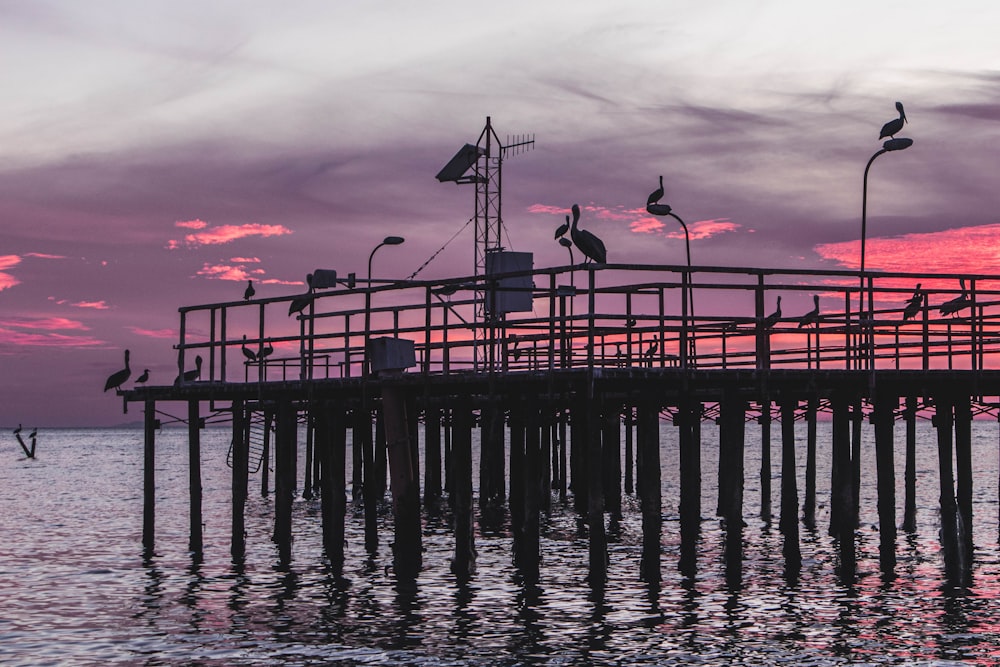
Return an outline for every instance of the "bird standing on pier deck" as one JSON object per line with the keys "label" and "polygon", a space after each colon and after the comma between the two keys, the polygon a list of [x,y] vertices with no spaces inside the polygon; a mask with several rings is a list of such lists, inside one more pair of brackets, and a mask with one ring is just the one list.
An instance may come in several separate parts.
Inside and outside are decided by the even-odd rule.
{"label": "bird standing on pier deck", "polygon": [[597,263],[604,264],[607,260],[607,255],[605,246],[601,240],[594,234],[586,230],[578,229],[578,223],[580,215],[580,210],[578,204],[572,204],[572,210],[573,218],[570,230],[570,234],[573,242],[582,253],[591,260]]}
{"label": "bird standing on pier deck", "polygon": [[191,382],[200,378],[202,364],[203,362],[202,358],[199,354],[195,359],[195,369],[186,371],[175,379],[174,385],[176,386],[184,382]]}
{"label": "bird standing on pier deck", "polygon": [[894,138],[895,134],[901,131],[904,124],[907,120],[905,114],[902,103],[897,101],[894,105],[899,113],[899,118],[893,120],[888,122],[882,127],[879,138],[882,139],[887,137]]}
{"label": "bird standing on pier deck", "polygon": [[960,279],[961,291],[959,296],[944,303],[939,306],[939,312],[943,315],[956,315],[961,310],[972,305],[967,293],[964,279]]}
{"label": "bird standing on pier deck", "polygon": [[769,329],[773,327],[781,318],[782,315],[781,310],[781,296],[777,296],[777,301],[776,310],[765,318],[762,322],[763,327]]}
{"label": "bird standing on pier deck", "polygon": [[245,358],[252,363],[257,361],[257,355],[253,351],[249,349],[246,345],[247,336],[243,334],[243,339],[242,352]]}
{"label": "bird standing on pier deck", "polygon": [[819,299],[818,295],[814,295],[813,298],[815,308],[801,317],[798,328],[801,328],[818,323],[820,309],[819,306]]}
{"label": "bird standing on pier deck", "polygon": [[129,364],[130,352],[127,348],[124,352],[125,367],[121,370],[111,375],[107,380],[104,389],[105,392],[112,388],[116,389],[126,382],[130,376],[131,370]]}
{"label": "bird standing on pier deck", "polygon": [[244,293],[244,300],[249,301],[255,294],[255,290],[253,286],[252,280],[248,280],[248,285]]}
{"label": "bird standing on pier deck", "polygon": [[144,369],[143,373],[137,378],[135,382],[141,384],[147,382],[149,378],[149,369]]}

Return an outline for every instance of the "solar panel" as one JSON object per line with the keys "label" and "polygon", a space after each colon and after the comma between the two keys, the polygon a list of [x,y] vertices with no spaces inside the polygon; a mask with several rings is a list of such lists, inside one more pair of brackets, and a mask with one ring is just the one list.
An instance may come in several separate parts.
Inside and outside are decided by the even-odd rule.
{"label": "solar panel", "polygon": [[471,182],[471,179],[462,180],[467,171],[472,167],[485,152],[485,150],[477,146],[466,143],[435,177],[441,182]]}

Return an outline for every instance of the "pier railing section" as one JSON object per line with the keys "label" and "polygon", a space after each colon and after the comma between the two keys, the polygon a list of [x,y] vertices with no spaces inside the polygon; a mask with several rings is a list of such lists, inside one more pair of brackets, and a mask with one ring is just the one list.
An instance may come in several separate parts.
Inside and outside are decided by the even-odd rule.
{"label": "pier railing section", "polygon": [[[370,285],[342,286],[280,297],[181,307],[178,370],[190,370],[196,356],[203,358],[199,381],[240,383],[364,377],[370,341],[382,337],[412,342],[415,364],[408,372],[440,375],[476,372],[532,372],[568,369],[763,369],[784,368],[870,370],[880,369],[973,370],[1000,367],[1000,275],[819,271],[658,265],[580,264],[493,275],[426,281],[373,281]],[[530,294],[530,310],[491,313],[489,306],[503,302],[502,295],[515,292]],[[486,316],[476,316],[477,294],[487,298]]]}

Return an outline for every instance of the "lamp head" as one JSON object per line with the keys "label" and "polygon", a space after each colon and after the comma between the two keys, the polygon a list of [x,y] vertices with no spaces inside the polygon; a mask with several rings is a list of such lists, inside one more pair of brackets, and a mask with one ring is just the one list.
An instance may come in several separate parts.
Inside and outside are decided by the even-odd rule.
{"label": "lamp head", "polygon": [[572,242],[571,240],[564,237],[563,237],[558,240],[558,241],[561,246],[566,247],[568,248],[572,246]]}
{"label": "lamp head", "polygon": [[884,142],[883,147],[886,151],[894,151],[903,150],[909,147],[913,144],[913,140],[908,138],[893,138]]}
{"label": "lamp head", "polygon": [[646,208],[647,212],[653,215],[660,216],[665,216],[670,215],[672,210],[670,206],[666,204],[649,204]]}
{"label": "lamp head", "polygon": [[383,239],[383,244],[388,245],[398,245],[402,244],[406,240],[402,237],[396,236],[388,236]]}

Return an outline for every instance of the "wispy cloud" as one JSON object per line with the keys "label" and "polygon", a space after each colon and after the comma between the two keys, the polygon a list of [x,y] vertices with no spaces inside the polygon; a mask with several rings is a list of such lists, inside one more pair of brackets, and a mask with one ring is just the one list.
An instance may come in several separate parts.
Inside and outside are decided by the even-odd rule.
{"label": "wispy cloud", "polygon": [[16,255],[0,255],[0,291],[16,286],[21,282],[14,277],[5,270],[15,267],[21,262],[21,258]]}
{"label": "wispy cloud", "polygon": [[175,222],[175,226],[180,228],[195,229],[203,229],[207,227],[207,223],[199,219],[196,219],[188,221],[179,221]]}
{"label": "wispy cloud", "polygon": [[52,254],[29,252],[31,253],[25,253],[24,257],[29,257],[45,259],[67,259],[67,257],[63,255],[56,255]]}
{"label": "wispy cloud", "polygon": [[205,245],[215,245],[229,243],[236,240],[252,236],[267,237],[291,234],[291,230],[281,225],[272,225],[251,223],[242,225],[224,225],[210,228],[204,227],[205,231],[185,235],[183,241],[175,240],[170,240],[166,246],[170,249],[176,249],[183,246],[194,247]]}
{"label": "wispy cloud", "polygon": [[90,328],[80,321],[58,317],[49,317],[45,318],[13,318],[0,320],[0,326],[11,327],[22,329],[37,330],[47,330],[51,331],[62,330],[89,330]]}
{"label": "wispy cloud", "polygon": [[[197,270],[196,275],[211,279],[233,281],[246,281],[252,279],[258,284],[302,285],[304,281],[290,281],[273,278],[262,278],[266,273],[265,269],[257,268],[251,269],[244,265],[216,264],[204,263],[201,269]],[[234,261],[241,258],[233,258]]]}
{"label": "wispy cloud", "polygon": [[158,339],[174,339],[178,334],[172,329],[162,329],[154,330],[141,328],[141,327],[130,326],[126,328],[136,335],[141,336]]}
{"label": "wispy cloud", "polygon": [[0,326],[0,347],[21,347],[28,346],[37,347],[88,348],[106,346],[107,342],[91,337],[75,336],[52,332],[22,331]]}
{"label": "wispy cloud", "polygon": [[107,310],[111,307],[103,300],[98,301],[82,301],[70,304],[72,307],[100,310]]}

